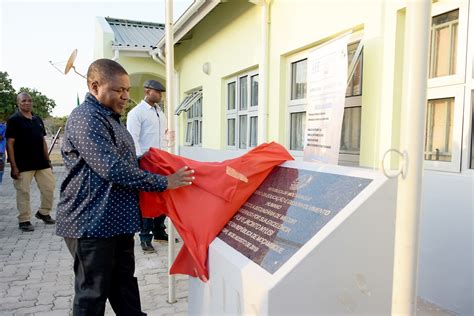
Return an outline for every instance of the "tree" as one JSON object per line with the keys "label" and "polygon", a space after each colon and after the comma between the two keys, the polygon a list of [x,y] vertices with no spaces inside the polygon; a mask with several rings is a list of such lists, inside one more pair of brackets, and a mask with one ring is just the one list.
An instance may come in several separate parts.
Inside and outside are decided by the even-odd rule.
{"label": "tree", "polygon": [[59,129],[60,128],[62,129],[61,134],[64,133],[64,130],[66,122],[68,117],[66,116],[62,117],[58,117],[50,116],[44,119],[44,121],[45,127],[49,135],[55,135]]}
{"label": "tree", "polygon": [[133,101],[134,100],[129,99],[126,105],[123,113],[120,118],[121,123],[125,125],[126,125],[127,117],[128,113],[138,104]]}
{"label": "tree", "polygon": [[33,105],[32,112],[36,115],[43,119],[50,116],[51,111],[56,105],[55,101],[51,99],[44,95],[40,92],[35,89],[27,88],[28,87],[23,87],[18,91],[27,93],[31,96]]}
{"label": "tree", "polygon": [[[8,72],[0,72],[0,121],[5,121],[17,110],[16,103],[16,97],[17,93],[12,85],[12,81],[9,77]],[[51,99],[44,95],[40,92],[35,89],[28,88],[23,86],[18,92],[25,92],[29,94],[32,98],[33,108],[32,110],[36,116],[37,115],[43,119],[49,116],[52,110],[56,105],[55,101]]]}
{"label": "tree", "polygon": [[0,121],[6,121],[10,115],[14,113],[16,109],[16,93],[14,88],[13,88],[7,72],[0,72]]}

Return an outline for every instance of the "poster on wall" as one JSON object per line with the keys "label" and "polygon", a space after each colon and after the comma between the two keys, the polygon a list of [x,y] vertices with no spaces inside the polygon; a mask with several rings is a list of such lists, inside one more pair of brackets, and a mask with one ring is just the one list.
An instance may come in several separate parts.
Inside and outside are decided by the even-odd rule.
{"label": "poster on wall", "polygon": [[347,86],[348,66],[347,46],[349,38],[349,33],[309,52],[307,77],[308,87],[308,101],[306,117],[306,122],[304,156],[304,161],[315,161],[332,164],[337,164],[338,160],[342,125],[344,112],[345,95]]}

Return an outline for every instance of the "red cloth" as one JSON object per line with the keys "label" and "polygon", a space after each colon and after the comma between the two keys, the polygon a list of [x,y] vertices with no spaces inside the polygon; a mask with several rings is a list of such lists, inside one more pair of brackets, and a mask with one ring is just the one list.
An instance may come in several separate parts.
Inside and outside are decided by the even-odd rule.
{"label": "red cloth", "polygon": [[171,154],[152,147],[142,158],[140,162],[140,168],[158,174],[167,175],[172,174],[182,167],[187,166],[195,171],[195,179],[193,185],[163,192],[140,192],[140,206],[143,217],[156,217],[165,213],[170,218],[184,241],[183,246],[170,270],[170,274],[186,274],[207,281],[208,277],[207,262],[208,246],[227,223],[263,181],[275,166],[293,158],[283,146],[273,142],[268,144],[262,144],[240,157],[220,162],[200,162]]}

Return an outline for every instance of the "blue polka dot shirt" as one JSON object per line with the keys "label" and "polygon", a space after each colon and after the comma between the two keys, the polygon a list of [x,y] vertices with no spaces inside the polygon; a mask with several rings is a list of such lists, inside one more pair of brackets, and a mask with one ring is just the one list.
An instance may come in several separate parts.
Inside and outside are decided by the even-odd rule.
{"label": "blue polka dot shirt", "polygon": [[84,103],[73,110],[67,121],[61,151],[68,173],[60,188],[60,200],[58,204],[56,229],[59,236],[74,238],[93,237],[102,238],[135,233],[140,230],[140,216],[138,202],[138,191],[164,191],[167,187],[167,177],[150,173],[139,169],[132,137],[124,126],[118,121],[120,116],[102,105],[98,101],[93,95],[87,94]]}

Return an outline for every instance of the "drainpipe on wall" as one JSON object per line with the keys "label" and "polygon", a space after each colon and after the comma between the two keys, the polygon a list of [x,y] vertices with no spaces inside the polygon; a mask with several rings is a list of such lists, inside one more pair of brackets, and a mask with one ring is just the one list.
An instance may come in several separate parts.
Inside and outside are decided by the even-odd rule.
{"label": "drainpipe on wall", "polygon": [[268,111],[269,87],[268,83],[269,73],[269,47],[270,45],[269,40],[270,26],[271,22],[270,13],[271,0],[264,0],[261,5],[261,41],[262,45],[261,47],[259,77],[258,117],[258,144],[265,143],[268,139],[267,131]]}
{"label": "drainpipe on wall", "polygon": [[114,61],[118,62],[119,58],[119,51],[118,49],[114,49],[114,55],[112,59]]}

